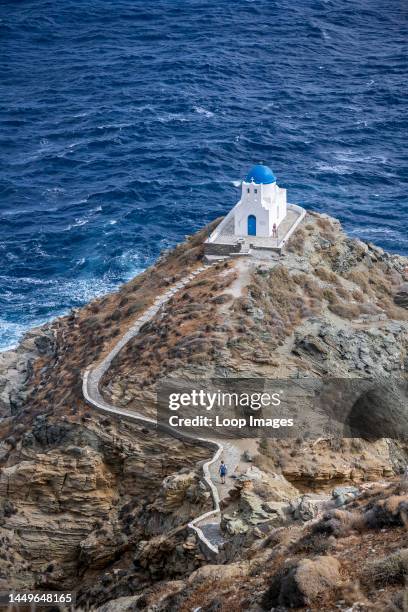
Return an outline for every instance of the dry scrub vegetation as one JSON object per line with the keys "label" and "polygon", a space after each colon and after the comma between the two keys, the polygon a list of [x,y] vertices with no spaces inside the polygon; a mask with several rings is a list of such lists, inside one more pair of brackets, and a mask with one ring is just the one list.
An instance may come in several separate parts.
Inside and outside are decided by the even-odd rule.
{"label": "dry scrub vegetation", "polygon": [[311,212],[308,217],[314,222],[309,222],[295,232],[287,244],[288,251],[300,255],[319,253],[319,261],[314,270],[314,277],[317,283],[313,284],[309,273],[307,281],[299,276],[297,281],[309,284],[309,295],[316,300],[325,300],[330,311],[339,317],[351,320],[356,319],[363,315],[377,315],[383,313],[390,319],[408,320],[408,314],[406,310],[395,305],[393,298],[403,279],[391,263],[387,254],[381,256],[380,249],[373,251],[365,244],[356,240],[352,240],[343,234],[339,235],[337,223],[333,219],[317,217]]}
{"label": "dry scrub vegetation", "polygon": [[142,327],[138,336],[131,340],[112,365],[106,377],[105,384],[120,377],[122,386],[133,385],[135,380],[140,388],[153,385],[161,378],[183,367],[202,366],[211,361],[216,363],[221,356],[225,343],[224,337],[231,330],[221,322],[218,312],[218,306],[230,302],[231,296],[225,291],[236,278],[236,272],[232,270],[230,262],[225,262],[203,272],[182,291],[175,294],[156,317]]}
{"label": "dry scrub vegetation", "polygon": [[[219,221],[217,220],[170,251],[163,254],[156,264],[124,285],[116,292],[94,300],[84,307],[73,311],[68,315],[55,320],[52,324],[53,331],[56,341],[56,349],[55,354],[42,357],[35,362],[31,385],[32,391],[27,407],[19,415],[20,419],[32,419],[37,414],[62,415],[74,418],[81,417],[86,409],[82,399],[82,375],[85,369],[104,355],[142,312],[153,303],[155,297],[168,287],[179,280],[201,263],[203,255],[203,243],[206,237]],[[13,434],[19,436],[17,423],[13,420],[3,425],[6,429],[5,435]],[[185,304],[189,303],[186,297]]]}
{"label": "dry scrub vegetation", "polygon": [[283,344],[284,340],[294,329],[304,316],[309,316],[314,310],[314,305],[300,292],[295,280],[284,266],[279,266],[271,270],[265,271],[261,270],[252,274],[250,282],[246,289],[246,296],[235,299],[231,309],[231,317],[234,327],[234,333],[228,345],[234,357],[262,362],[262,356],[268,362],[267,355]]}

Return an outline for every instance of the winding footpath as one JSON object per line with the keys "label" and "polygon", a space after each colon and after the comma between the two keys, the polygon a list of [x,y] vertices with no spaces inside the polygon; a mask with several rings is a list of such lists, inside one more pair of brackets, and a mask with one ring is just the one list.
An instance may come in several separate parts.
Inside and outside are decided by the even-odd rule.
{"label": "winding footpath", "polygon": [[213,457],[202,465],[203,479],[211,494],[214,509],[199,516],[189,523],[188,529],[196,534],[202,551],[207,558],[214,561],[219,551],[219,546],[223,541],[220,526],[220,495],[209,468],[222,456],[226,462],[231,465],[236,458],[236,449],[229,443],[224,450],[224,444],[214,440],[193,437],[168,426],[164,426],[157,423],[156,419],[150,418],[137,412],[118,407],[107,402],[103,397],[100,391],[100,383],[103,377],[108,370],[113,360],[128,342],[137,335],[144,324],[152,319],[169,300],[209,266],[201,266],[182,279],[161,295],[156,298],[152,306],[142,314],[116,344],[106,357],[97,365],[86,370],[83,377],[83,395],[86,402],[91,406],[99,411],[134,420],[148,427],[161,430],[165,433],[179,439],[193,442],[213,450]]}

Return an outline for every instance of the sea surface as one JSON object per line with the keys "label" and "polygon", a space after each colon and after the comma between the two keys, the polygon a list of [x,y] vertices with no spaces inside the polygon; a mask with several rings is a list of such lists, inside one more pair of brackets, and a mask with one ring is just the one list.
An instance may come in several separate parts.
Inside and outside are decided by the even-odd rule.
{"label": "sea surface", "polygon": [[111,291],[151,263],[164,250],[231,208],[238,198],[237,187],[252,163],[262,161],[272,167],[281,186],[287,187],[290,201],[338,217],[351,235],[372,241],[392,251],[408,255],[406,143],[407,133],[407,0],[205,0],[2,0],[0,7],[0,349],[14,345],[26,329],[87,302],[93,296]]}

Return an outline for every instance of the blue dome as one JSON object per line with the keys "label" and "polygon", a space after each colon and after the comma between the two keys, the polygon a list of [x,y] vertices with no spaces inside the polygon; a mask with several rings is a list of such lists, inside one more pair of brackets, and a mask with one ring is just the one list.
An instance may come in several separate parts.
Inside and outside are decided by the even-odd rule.
{"label": "blue dome", "polygon": [[245,182],[249,182],[253,181],[254,183],[261,184],[271,184],[276,182],[276,178],[270,168],[264,165],[259,164],[253,166],[249,172],[246,177]]}

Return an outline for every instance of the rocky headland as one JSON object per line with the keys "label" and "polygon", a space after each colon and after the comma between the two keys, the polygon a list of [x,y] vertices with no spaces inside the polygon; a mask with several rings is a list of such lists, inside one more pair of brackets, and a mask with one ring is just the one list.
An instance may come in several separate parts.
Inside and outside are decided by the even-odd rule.
{"label": "rocky headland", "polygon": [[[234,478],[230,477],[221,501],[221,529],[224,541],[215,560],[206,559],[195,536],[187,527],[191,519],[212,508],[211,496],[202,479],[201,465],[211,457],[211,450],[154,430],[132,420],[101,414],[83,401],[82,380],[85,370],[101,361],[157,297],[203,264],[207,227],[160,257],[156,264],[118,290],[27,334],[18,348],[0,355],[0,589],[71,589],[77,592],[77,609],[176,611],[304,609],[319,610],[406,610],[408,486],[403,478],[408,452],[404,437],[361,437],[240,440],[235,446],[239,455]],[[336,220],[309,212],[281,255],[226,259],[205,268],[167,302],[121,350],[102,379],[101,394],[113,405],[148,416],[155,415],[155,392],[158,381],[165,378],[203,379],[215,377],[372,379],[397,381],[406,390],[408,361],[408,259],[346,236]],[[404,417],[402,397],[391,394],[387,404],[368,398],[385,419],[398,403],[397,420]]]}

